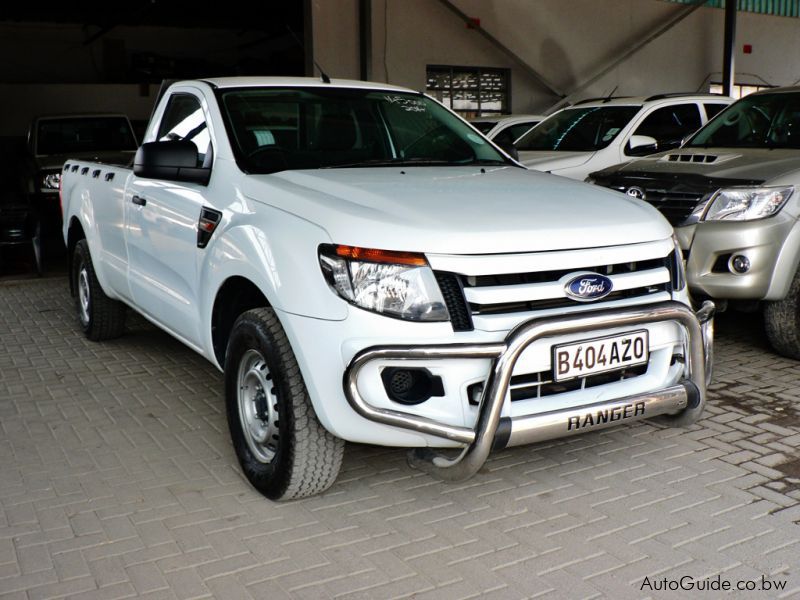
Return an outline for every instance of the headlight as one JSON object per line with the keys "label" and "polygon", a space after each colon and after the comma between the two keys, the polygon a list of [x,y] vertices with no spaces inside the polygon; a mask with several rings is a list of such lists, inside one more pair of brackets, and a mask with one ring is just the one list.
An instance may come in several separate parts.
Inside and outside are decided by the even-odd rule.
{"label": "headlight", "polygon": [[449,315],[435,277],[424,256],[420,254],[360,248],[339,245],[333,246],[325,245],[320,247],[319,260],[324,275],[331,288],[345,300],[364,309],[399,318],[415,321],[449,321]]}
{"label": "headlight", "polygon": [[43,175],[41,179],[41,185],[42,189],[47,190],[55,190],[59,189],[60,182],[61,178],[61,172],[55,172],[53,173],[48,173]]}
{"label": "headlight", "polygon": [[793,192],[793,185],[783,187],[747,187],[720,189],[712,196],[704,220],[735,220],[739,221],[754,220],[769,217],[777,213],[781,209]]}

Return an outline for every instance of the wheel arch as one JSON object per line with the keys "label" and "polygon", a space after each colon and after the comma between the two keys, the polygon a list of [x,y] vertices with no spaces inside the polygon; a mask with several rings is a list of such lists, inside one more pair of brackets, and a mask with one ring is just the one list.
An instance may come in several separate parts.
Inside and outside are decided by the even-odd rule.
{"label": "wheel arch", "polygon": [[73,264],[73,256],[75,248],[78,242],[83,239],[86,239],[86,235],[83,227],[79,219],[74,215],[70,220],[68,229],[67,240],[67,255],[70,291],[71,296],[75,296],[74,281],[72,276]]}
{"label": "wheel arch", "polygon": [[266,296],[259,287],[248,278],[238,275],[233,275],[224,280],[215,294],[211,312],[211,332],[212,350],[219,366],[224,368],[228,340],[236,320],[240,315],[250,309],[271,306]]}

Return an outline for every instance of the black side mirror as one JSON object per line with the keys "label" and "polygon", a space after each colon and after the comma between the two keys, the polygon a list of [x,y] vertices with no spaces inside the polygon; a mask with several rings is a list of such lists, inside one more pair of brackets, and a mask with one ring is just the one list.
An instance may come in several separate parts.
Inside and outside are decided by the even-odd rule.
{"label": "black side mirror", "polygon": [[135,175],[143,178],[196,183],[203,185],[207,185],[210,178],[211,168],[198,167],[198,151],[196,146],[192,141],[182,140],[144,143],[138,150],[135,156],[133,170]]}
{"label": "black side mirror", "polygon": [[506,140],[494,140],[495,144],[499,147],[515,160],[519,160],[519,156],[517,148],[512,144],[514,143]]}

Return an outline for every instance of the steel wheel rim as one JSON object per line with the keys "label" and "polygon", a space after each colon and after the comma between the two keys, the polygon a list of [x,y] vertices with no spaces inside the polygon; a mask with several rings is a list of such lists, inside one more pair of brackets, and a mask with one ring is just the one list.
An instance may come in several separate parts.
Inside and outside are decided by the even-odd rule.
{"label": "steel wheel rim", "polygon": [[78,293],[80,318],[83,325],[87,325],[89,321],[90,290],[88,273],[86,266],[82,265],[79,271],[78,278]]}
{"label": "steel wheel rim", "polygon": [[261,463],[270,463],[277,453],[279,437],[278,408],[275,385],[263,355],[257,350],[251,349],[246,352],[239,363],[237,382],[237,401],[240,421],[245,440],[253,456]]}

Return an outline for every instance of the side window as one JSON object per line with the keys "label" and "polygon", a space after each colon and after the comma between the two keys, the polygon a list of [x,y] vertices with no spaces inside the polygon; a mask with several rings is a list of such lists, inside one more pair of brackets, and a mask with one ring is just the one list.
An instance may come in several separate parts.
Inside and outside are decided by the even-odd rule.
{"label": "side window", "polygon": [[509,143],[513,143],[539,122],[535,121],[531,122],[520,123],[513,125],[504,130],[502,134],[507,134]]}
{"label": "side window", "polygon": [[198,99],[190,94],[175,94],[170,99],[160,124],[157,136],[157,141],[186,140],[194,142],[198,149],[198,166],[203,166],[211,145],[210,136],[202,108]]}
{"label": "side window", "polygon": [[713,103],[705,103],[704,106],[706,112],[707,120],[710,120],[729,105],[723,104]]}
{"label": "side window", "polygon": [[656,139],[659,151],[677,147],[685,136],[699,129],[701,125],[701,118],[697,104],[681,104],[657,109],[647,116],[634,133],[636,135],[650,136]]}

